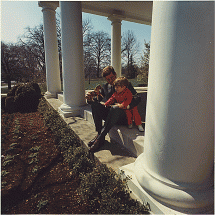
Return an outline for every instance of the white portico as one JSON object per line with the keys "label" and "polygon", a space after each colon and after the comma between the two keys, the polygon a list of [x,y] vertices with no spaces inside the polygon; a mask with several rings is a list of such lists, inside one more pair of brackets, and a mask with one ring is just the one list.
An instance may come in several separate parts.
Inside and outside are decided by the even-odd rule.
{"label": "white portico", "polygon": [[[112,1],[100,2],[65,2],[60,2],[61,12],[62,34],[63,75],[64,103],[60,109],[63,114],[78,114],[80,107],[85,104],[84,96],[83,55],[83,50],[81,30],[81,11],[105,16],[112,21],[112,50],[116,55],[112,54],[112,65],[117,68],[122,68],[118,65],[120,60],[114,61],[119,55],[121,47],[117,45],[121,31],[121,19],[147,24],[152,23],[151,51],[146,118],[146,127],[144,144],[144,151],[132,166],[134,174],[139,184],[151,198],[170,209],[183,213],[208,213],[213,210],[213,158],[214,136],[214,2],[200,2],[196,1],[190,2],[153,2],[153,17],[152,13],[152,2],[117,2]],[[51,80],[52,74],[47,72],[47,80]],[[45,7],[45,3],[40,1],[40,6]],[[46,58],[49,63],[53,63],[52,59]],[[44,27],[47,18],[44,13]],[[50,50],[46,47],[46,52],[54,52]],[[48,62],[45,67],[48,69]]]}
{"label": "white portico", "polygon": [[[48,42],[48,38],[54,38],[57,42],[57,35],[53,32],[57,30],[50,27],[48,27],[50,22],[54,26],[55,21],[53,15],[53,13],[57,6],[60,6],[61,12],[62,53],[63,99],[64,104],[60,108],[61,114],[65,117],[79,115],[81,106],[82,108],[86,103],[84,97],[85,92],[84,89],[83,56],[82,16],[82,12],[91,13],[107,17],[110,21],[112,26],[111,35],[111,63],[119,77],[121,74],[121,21],[124,20],[146,24],[151,24],[152,6],[152,2],[137,2],[134,4],[131,2],[114,2],[82,1],[77,2],[71,1],[66,1],[56,2],[48,1],[50,2],[40,1],[39,4],[44,14],[44,21],[45,37]],[[60,61],[53,57],[57,53],[56,49],[52,47],[52,43],[50,41],[50,47],[45,47],[45,54],[51,58],[46,58],[46,65],[47,91],[46,95],[49,95],[51,86],[56,86],[53,74],[56,73],[60,76],[59,66],[55,64]],[[54,95],[61,90],[58,89],[54,89]],[[48,16],[52,16],[51,20]],[[47,5],[50,10],[47,10]],[[144,10],[140,9],[144,7]]]}

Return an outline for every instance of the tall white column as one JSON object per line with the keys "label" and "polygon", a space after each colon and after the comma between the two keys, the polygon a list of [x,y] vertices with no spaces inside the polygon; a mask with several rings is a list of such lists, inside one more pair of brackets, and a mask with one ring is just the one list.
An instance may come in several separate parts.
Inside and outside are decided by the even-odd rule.
{"label": "tall white column", "polygon": [[81,2],[65,1],[60,1],[61,15],[62,44],[62,53],[63,75],[63,100],[64,104],[60,108],[61,113],[66,117],[79,115],[80,110],[80,106],[86,105],[85,96],[85,82],[83,64],[83,46],[82,23],[82,9]]}
{"label": "tall white column", "polygon": [[59,57],[58,50],[57,35],[56,24],[55,11],[59,4],[58,2],[51,2],[53,1],[48,2],[40,1],[38,6],[42,7],[43,16],[44,30],[45,55],[46,71],[46,73],[47,91],[45,95],[47,98],[56,97],[58,92],[61,92],[60,67],[59,69]]}
{"label": "tall white column", "polygon": [[111,30],[111,64],[113,67],[117,75],[117,77],[120,77],[121,75],[121,20],[120,16],[116,15],[113,15],[108,18],[111,22],[112,27]]}
{"label": "tall white column", "polygon": [[152,29],[151,44],[150,65],[147,102],[146,121],[144,148],[144,152],[137,159],[135,163],[135,174],[140,185],[154,198],[164,204],[179,211],[192,209],[196,213],[201,213],[213,208],[214,199],[213,190],[213,161],[214,139],[214,2],[184,2],[154,1],[153,6]]}

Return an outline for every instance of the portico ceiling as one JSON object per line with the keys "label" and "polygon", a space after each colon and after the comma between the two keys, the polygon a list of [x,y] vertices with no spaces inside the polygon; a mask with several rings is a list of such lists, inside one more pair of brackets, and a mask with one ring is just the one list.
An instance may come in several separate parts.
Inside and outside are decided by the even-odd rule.
{"label": "portico ceiling", "polygon": [[88,13],[104,16],[108,17],[114,14],[122,16],[122,20],[129,21],[144,24],[151,25],[152,17],[152,8],[153,2],[151,1],[82,1],[82,11]]}
{"label": "portico ceiling", "polygon": [[[149,25],[151,25],[152,17],[152,11],[153,1],[81,1],[82,3],[82,11],[86,13],[89,13],[108,17],[112,15],[117,15],[121,16],[122,20]],[[52,3],[50,4],[56,4],[56,6],[59,6],[59,1],[46,1],[45,0],[46,4]],[[43,1],[39,1],[39,5],[40,7]]]}

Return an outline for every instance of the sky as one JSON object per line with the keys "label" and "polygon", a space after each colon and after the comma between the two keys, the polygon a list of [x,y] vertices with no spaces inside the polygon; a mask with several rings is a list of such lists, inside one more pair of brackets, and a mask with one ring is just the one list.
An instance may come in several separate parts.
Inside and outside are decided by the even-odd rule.
{"label": "sky", "polygon": [[[16,43],[19,37],[24,34],[26,26],[32,28],[38,25],[43,23],[43,15],[41,10],[42,8],[38,6],[38,1],[9,1],[1,0],[1,41],[8,43]],[[132,30],[137,39],[140,44],[141,49],[143,49],[144,40],[149,43],[151,35],[151,26],[124,21],[122,21],[122,34],[128,30]],[[94,15],[87,13],[82,13],[83,20],[90,19],[93,27],[93,31],[102,31],[107,32],[111,37],[111,22],[107,18],[102,16]],[[56,12],[60,14],[60,9],[58,6]]]}

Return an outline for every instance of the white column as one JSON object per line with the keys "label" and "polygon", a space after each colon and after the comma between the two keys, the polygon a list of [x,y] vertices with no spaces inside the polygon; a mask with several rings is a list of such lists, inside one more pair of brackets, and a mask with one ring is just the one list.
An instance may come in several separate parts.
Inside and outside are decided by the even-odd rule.
{"label": "white column", "polygon": [[213,161],[214,139],[214,2],[185,2],[153,1],[153,7],[152,30],[151,42],[150,65],[147,103],[145,137],[144,144],[144,152],[137,159],[135,163],[135,174],[139,183],[152,197],[166,205],[179,211],[191,209],[195,210],[195,213],[200,213],[214,207],[212,207],[214,202],[213,187]]}
{"label": "white column", "polygon": [[61,19],[62,41],[62,53],[63,75],[63,100],[64,104],[60,108],[61,113],[66,117],[79,115],[80,111],[80,107],[86,104],[85,98],[85,82],[83,66],[83,46],[82,23],[82,9],[81,2],[65,1],[60,1],[61,15]]}
{"label": "white column", "polygon": [[44,33],[45,53],[46,73],[47,91],[45,95],[47,98],[56,97],[58,92],[61,92],[60,67],[59,69],[59,57],[58,50],[57,35],[56,24],[55,11],[59,4],[58,2],[44,2],[40,1],[38,6],[42,7],[43,16],[44,28]]}
{"label": "white column", "polygon": [[121,75],[121,20],[120,16],[116,15],[113,15],[108,18],[111,22],[112,27],[111,30],[111,64],[113,67],[117,75],[117,77],[120,77]]}

